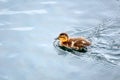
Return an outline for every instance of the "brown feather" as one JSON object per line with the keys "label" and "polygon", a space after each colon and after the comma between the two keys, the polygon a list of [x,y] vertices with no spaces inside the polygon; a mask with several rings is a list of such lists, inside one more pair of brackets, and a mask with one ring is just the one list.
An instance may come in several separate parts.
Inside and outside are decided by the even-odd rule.
{"label": "brown feather", "polygon": [[[79,37],[79,38],[69,38],[69,36],[66,33],[62,33],[59,35],[59,38],[58,38],[59,40],[63,40],[63,41],[60,41],[61,43],[60,44],[61,46],[64,46],[69,48],[73,48],[73,49],[81,49],[81,48],[84,48],[84,47],[89,46],[91,45],[91,42],[88,41],[89,41],[82,37]],[[66,36],[66,38],[65,38],[66,40],[64,40],[63,35],[64,35],[64,37]],[[67,39],[66,38],[67,38]]]}

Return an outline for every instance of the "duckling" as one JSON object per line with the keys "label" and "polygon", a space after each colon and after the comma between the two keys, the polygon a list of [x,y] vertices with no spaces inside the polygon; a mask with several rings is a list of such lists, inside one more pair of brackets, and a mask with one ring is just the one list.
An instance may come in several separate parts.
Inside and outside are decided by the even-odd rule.
{"label": "duckling", "polygon": [[67,33],[60,33],[57,39],[60,41],[60,46],[63,46],[69,48],[78,50],[86,47],[91,45],[91,42],[86,39],[82,37],[74,38],[70,38]]}

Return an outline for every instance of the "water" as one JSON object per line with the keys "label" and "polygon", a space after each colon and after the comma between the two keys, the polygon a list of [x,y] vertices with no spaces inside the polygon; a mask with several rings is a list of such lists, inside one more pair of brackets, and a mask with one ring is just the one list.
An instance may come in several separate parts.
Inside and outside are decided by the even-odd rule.
{"label": "water", "polygon": [[[74,0],[28,0],[0,0],[0,80],[94,80],[120,80],[120,36],[120,1],[118,0]],[[62,53],[55,49],[53,45],[54,38],[58,36],[60,32],[67,32],[71,36],[83,36],[87,38],[92,42],[92,46],[89,47],[89,51],[83,55],[78,56],[70,53],[62,52]]]}

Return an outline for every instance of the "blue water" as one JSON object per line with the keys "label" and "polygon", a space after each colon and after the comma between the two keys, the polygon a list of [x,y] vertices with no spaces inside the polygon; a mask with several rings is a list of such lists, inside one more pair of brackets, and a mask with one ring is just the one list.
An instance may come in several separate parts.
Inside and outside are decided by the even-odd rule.
{"label": "blue water", "polygon": [[[119,75],[120,69],[120,0],[109,0],[111,1],[105,0],[0,0],[0,80],[120,80],[120,73]],[[71,36],[83,36],[89,39],[92,43],[88,50],[88,52],[83,55],[78,56],[67,52],[57,50],[53,45],[54,39],[62,32],[67,32]]]}

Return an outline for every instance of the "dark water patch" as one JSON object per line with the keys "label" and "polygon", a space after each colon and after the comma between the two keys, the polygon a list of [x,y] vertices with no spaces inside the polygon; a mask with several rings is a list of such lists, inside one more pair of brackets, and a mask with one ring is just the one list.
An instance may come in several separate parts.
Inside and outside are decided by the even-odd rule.
{"label": "dark water patch", "polygon": [[53,46],[59,51],[57,52],[61,54],[59,55],[65,55],[69,53],[79,56],[83,55],[84,54],[88,51],[87,47],[85,47],[81,49],[78,50],[69,48],[62,46],[59,45],[59,41],[55,40],[53,43]]}

